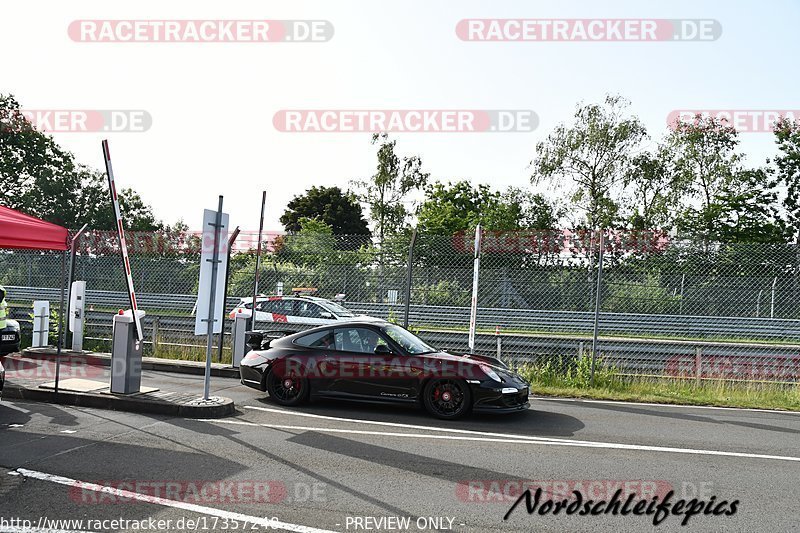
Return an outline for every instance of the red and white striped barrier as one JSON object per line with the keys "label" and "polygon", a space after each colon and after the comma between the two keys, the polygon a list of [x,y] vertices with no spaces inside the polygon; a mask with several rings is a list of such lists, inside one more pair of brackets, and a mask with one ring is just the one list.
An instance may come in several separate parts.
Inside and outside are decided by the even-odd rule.
{"label": "red and white striped barrier", "polygon": [[132,313],[134,317],[135,327],[139,341],[143,341],[143,331],[140,320],[134,287],[124,230],[119,203],[111,161],[108,140],[103,140],[102,143],[103,152],[115,216],[120,248],[124,266],[127,285]]}

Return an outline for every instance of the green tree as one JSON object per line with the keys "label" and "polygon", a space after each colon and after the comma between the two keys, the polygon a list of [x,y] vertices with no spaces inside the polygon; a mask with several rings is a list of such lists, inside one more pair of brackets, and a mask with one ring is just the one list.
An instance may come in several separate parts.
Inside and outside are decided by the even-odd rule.
{"label": "green tree", "polygon": [[[4,205],[13,209],[19,209],[35,215],[40,213],[30,211],[38,208],[32,191],[40,184],[70,181],[75,168],[71,154],[62,150],[50,137],[36,130],[21,113],[19,104],[12,95],[0,95],[0,189],[2,193],[0,200]],[[68,202],[73,198],[63,198]]]}
{"label": "green tree", "polygon": [[[111,230],[116,228],[105,175],[86,166],[76,163],[72,154],[60,148],[50,136],[36,130],[21,113],[19,103],[10,95],[0,95],[0,204],[75,230],[84,224],[88,224],[91,229]],[[119,192],[120,204],[126,229],[155,231],[163,226],[155,218],[151,209],[136,192],[129,188]]]}
{"label": "green tree", "polygon": [[378,145],[376,173],[366,180],[354,181],[353,185],[360,191],[359,199],[369,206],[370,217],[374,223],[378,239],[378,245],[382,247],[387,235],[396,233],[403,228],[410,213],[405,203],[408,193],[424,188],[430,175],[422,171],[422,160],[417,156],[399,158],[395,152],[396,140],[390,140],[386,133],[372,135],[372,145]]}
{"label": "green tree", "polygon": [[665,150],[661,148],[654,153],[645,152],[633,157],[627,174],[624,178],[623,183],[627,192],[628,223],[634,230],[668,229],[672,226],[674,217],[673,211],[679,196],[679,191],[674,176],[670,171]]}
{"label": "green tree", "polygon": [[323,262],[330,261],[336,252],[336,241],[333,235],[333,230],[331,226],[318,219],[304,217],[299,220],[300,230],[294,234],[286,237],[280,255],[282,259],[287,260],[295,264],[306,266],[315,266]]}
{"label": "green tree", "polygon": [[786,236],[786,227],[778,210],[779,204],[778,199],[777,180],[764,169],[738,170],[716,195],[707,211],[707,216],[699,219],[700,226],[710,219],[714,221],[709,237],[713,242],[726,243],[768,243],[775,244],[785,242]]}
{"label": "green tree", "polygon": [[557,188],[566,187],[569,200],[584,212],[583,220],[577,221],[591,228],[613,226],[618,219],[619,203],[619,186],[625,176],[629,175],[629,166],[633,155],[646,135],[645,128],[636,116],[625,116],[629,103],[621,97],[608,95],[602,104],[590,104],[577,107],[572,125],[560,124],[545,140],[537,144],[535,157],[531,162],[533,170],[531,181],[536,185],[547,182]]}
{"label": "green tree", "polygon": [[302,228],[301,219],[316,219],[331,227],[333,234],[362,235],[371,235],[367,223],[363,216],[361,207],[357,202],[352,194],[343,192],[339,187],[322,187],[312,186],[304,195],[296,196],[287,204],[287,208],[280,219],[286,230],[290,232],[299,232]]}
{"label": "green tree", "polygon": [[480,184],[474,187],[467,181],[463,181],[445,183],[437,182],[427,187],[425,199],[418,210],[418,223],[421,231],[442,235],[452,235],[460,231],[472,229],[479,223],[485,230],[505,231],[540,228],[547,229],[555,227],[559,216],[556,209],[541,195],[530,194],[516,188],[510,188],[503,193],[492,190],[487,184]]}
{"label": "green tree", "polygon": [[677,227],[684,236],[706,243],[713,240],[715,229],[723,212],[717,200],[733,185],[733,181],[741,166],[742,156],[735,151],[738,146],[737,131],[712,117],[704,117],[697,115],[693,121],[680,121],[675,123],[673,129],[666,139],[665,147],[670,155],[670,170],[673,174],[675,182],[683,191],[683,210]]}
{"label": "green tree", "polygon": [[776,141],[780,154],[775,159],[778,182],[786,188],[786,194],[783,204],[786,214],[789,237],[800,246],[800,122],[793,122],[784,118],[776,124],[774,131]]}
{"label": "green tree", "polygon": [[566,214],[564,208],[550,201],[542,193],[535,193],[510,186],[501,197],[502,201],[511,206],[519,206],[519,214],[517,218],[517,225],[523,229],[538,229],[547,230],[559,228],[561,220]]}
{"label": "green tree", "polygon": [[[87,222],[91,228],[111,230],[116,228],[115,218],[111,204],[106,175],[98,172],[90,172],[89,178],[83,182],[81,198],[86,202],[85,209]],[[151,231],[168,229],[153,214],[152,207],[147,204],[136,191],[131,188],[123,188],[118,194],[120,209],[127,230],[136,231]]]}

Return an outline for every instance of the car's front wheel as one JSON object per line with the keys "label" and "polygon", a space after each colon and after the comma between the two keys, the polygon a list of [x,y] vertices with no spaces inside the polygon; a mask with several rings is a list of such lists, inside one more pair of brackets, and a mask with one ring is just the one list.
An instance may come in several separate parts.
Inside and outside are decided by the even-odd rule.
{"label": "car's front wheel", "polygon": [[277,403],[284,406],[296,406],[305,402],[309,396],[309,389],[308,380],[293,373],[284,375],[280,375],[275,369],[271,369],[266,377],[267,391],[272,399]]}
{"label": "car's front wheel", "polygon": [[453,420],[463,417],[471,411],[472,405],[471,393],[467,384],[463,380],[455,379],[435,379],[428,382],[423,392],[423,402],[427,411],[437,418]]}

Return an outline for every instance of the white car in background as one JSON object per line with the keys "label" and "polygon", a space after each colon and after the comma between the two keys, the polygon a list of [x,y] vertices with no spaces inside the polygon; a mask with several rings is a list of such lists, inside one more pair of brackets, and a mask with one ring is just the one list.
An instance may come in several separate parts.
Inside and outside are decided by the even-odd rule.
{"label": "white car in background", "polygon": [[[338,303],[326,299],[310,296],[295,295],[291,296],[258,296],[256,299],[255,322],[283,323],[314,326],[329,324],[333,322],[353,319],[356,315]],[[240,310],[252,309],[252,298],[242,298],[240,302],[231,312],[229,316],[233,319]]]}

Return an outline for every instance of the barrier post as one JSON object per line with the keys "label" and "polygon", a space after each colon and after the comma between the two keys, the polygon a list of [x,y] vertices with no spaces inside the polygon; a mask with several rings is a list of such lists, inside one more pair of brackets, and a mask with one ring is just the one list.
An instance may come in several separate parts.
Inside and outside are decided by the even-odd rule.
{"label": "barrier post", "polygon": [[699,385],[701,381],[702,371],[702,347],[696,347],[695,360],[696,384]]}

